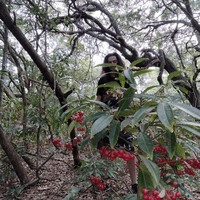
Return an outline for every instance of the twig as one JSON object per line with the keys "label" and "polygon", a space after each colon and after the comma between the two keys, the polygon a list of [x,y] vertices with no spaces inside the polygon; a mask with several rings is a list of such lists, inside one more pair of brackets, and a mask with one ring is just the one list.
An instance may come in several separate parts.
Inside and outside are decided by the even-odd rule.
{"label": "twig", "polygon": [[37,170],[38,172],[41,168],[43,166],[48,162],[55,153],[54,151],[41,165],[37,168]]}
{"label": "twig", "polygon": [[46,87],[51,87],[49,85],[45,84],[42,83],[34,79],[29,78],[30,81],[34,82]]}

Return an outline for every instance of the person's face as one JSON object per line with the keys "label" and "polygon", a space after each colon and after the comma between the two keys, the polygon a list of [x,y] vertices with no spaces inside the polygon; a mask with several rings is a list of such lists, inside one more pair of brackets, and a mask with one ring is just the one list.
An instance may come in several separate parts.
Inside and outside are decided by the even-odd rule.
{"label": "person's face", "polygon": [[[117,62],[117,57],[115,56],[112,56],[108,57],[108,63],[112,64],[116,64],[117,66],[118,61]],[[111,66],[109,67],[111,71],[115,71],[116,67],[116,66]]]}

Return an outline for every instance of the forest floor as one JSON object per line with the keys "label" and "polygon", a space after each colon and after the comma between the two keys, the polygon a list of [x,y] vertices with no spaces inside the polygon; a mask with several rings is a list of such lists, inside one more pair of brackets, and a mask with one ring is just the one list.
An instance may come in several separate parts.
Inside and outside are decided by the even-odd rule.
{"label": "forest floor", "polygon": [[[117,181],[113,179],[106,180],[108,184],[111,189],[109,192],[104,192],[98,195],[94,193],[94,191],[89,182],[88,183],[79,181],[77,179],[81,172],[77,172],[73,167],[73,158],[71,152],[64,154],[57,152],[51,158],[45,165],[43,165],[39,173],[41,178],[39,182],[35,182],[36,178],[36,174],[35,170],[31,170],[25,162],[24,165],[27,169],[30,180],[29,183],[33,183],[21,191],[17,197],[12,196],[7,194],[8,189],[12,187],[18,188],[19,184],[16,178],[14,181],[4,182],[0,182],[0,199],[3,200],[64,200],[70,200],[70,198],[64,198],[70,194],[72,190],[71,186],[75,186],[77,188],[82,188],[78,193],[73,199],[76,200],[87,200],[98,199],[96,200],[105,199],[114,199],[112,200],[121,199],[129,193],[130,195],[130,179],[128,173],[121,173]],[[39,165],[45,162],[48,158],[50,154],[50,151],[43,150],[41,156],[39,160]],[[194,196],[196,200],[200,199],[200,194],[190,189]],[[87,156],[87,152],[80,152],[80,159],[85,159]],[[48,145],[48,150],[55,148]],[[128,200],[134,199],[133,197]],[[47,149],[46,145],[44,149]]]}

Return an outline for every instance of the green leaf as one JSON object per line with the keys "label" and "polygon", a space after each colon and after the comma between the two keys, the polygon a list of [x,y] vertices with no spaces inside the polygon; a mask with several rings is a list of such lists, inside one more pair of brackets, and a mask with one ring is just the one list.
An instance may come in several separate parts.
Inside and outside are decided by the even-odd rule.
{"label": "green leaf", "polygon": [[189,132],[198,136],[200,136],[200,132],[197,130],[188,126],[180,125],[180,127],[188,131]]}
{"label": "green leaf", "polygon": [[189,92],[186,88],[179,86],[181,85],[177,85],[175,86],[179,87],[180,90],[186,94],[190,93]]}
{"label": "green leaf", "polygon": [[154,85],[156,86],[151,86],[146,88],[143,92],[144,93],[145,93],[150,90],[154,88],[160,88],[162,86],[158,85]]}
{"label": "green leaf", "polygon": [[117,113],[118,114],[119,114],[127,108],[128,108],[133,99],[133,96],[135,92],[135,91],[136,90],[131,87],[129,87],[128,90],[125,91],[123,96],[121,100],[119,102],[119,107]]}
{"label": "green leaf", "polygon": [[81,189],[82,188],[78,188],[74,186],[71,186],[72,192],[73,193],[78,193]]}
{"label": "green leaf", "polygon": [[194,117],[195,118],[200,119],[200,110],[194,107],[184,104],[180,104],[172,102],[172,105],[176,107],[190,115]]}
{"label": "green leaf", "polygon": [[103,138],[106,134],[106,129],[103,129],[103,130],[96,134],[94,136],[93,141],[92,139],[91,144],[92,148],[96,148],[98,143],[102,137]]}
{"label": "green leaf", "polygon": [[117,179],[116,172],[112,169],[114,168],[112,168],[108,170],[108,176],[113,178],[116,179]]}
{"label": "green leaf", "polygon": [[148,127],[150,125],[147,123],[141,123],[140,126],[140,131],[144,133]]}
{"label": "green leaf", "polygon": [[1,178],[3,182],[6,182],[6,176],[4,175],[3,174]]}
{"label": "green leaf", "polygon": [[[71,109],[68,110],[63,113],[62,113],[61,118],[63,121],[64,117],[66,121],[69,117],[70,117],[75,113],[80,110],[84,107],[86,106],[84,105],[80,106],[79,106],[75,108]],[[61,109],[59,109],[55,112],[57,112]]]}
{"label": "green leaf", "polygon": [[181,75],[182,72],[180,71],[177,71],[173,72],[168,75],[167,82],[173,78],[173,77],[177,77]]}
{"label": "green leaf", "polygon": [[105,111],[101,112],[98,112],[90,115],[83,121],[82,125],[84,125],[89,122],[92,121],[93,121],[101,117],[102,116],[109,115],[109,113]]}
{"label": "green leaf", "polygon": [[141,151],[144,151],[149,156],[152,161],[153,157],[153,144],[152,139],[148,135],[143,133],[139,133],[137,139],[139,147],[143,150]]}
{"label": "green leaf", "polygon": [[115,80],[119,80],[120,82],[121,87],[124,88],[125,87],[125,83],[126,81],[124,75],[121,73],[119,73],[119,77],[117,78],[115,78]]}
{"label": "green leaf", "polygon": [[179,187],[188,195],[194,200],[196,200],[196,199],[190,191],[185,188],[181,185]]}
{"label": "green leaf", "polygon": [[146,168],[147,167],[141,166],[145,164],[142,163],[139,170],[138,177],[138,189],[140,198],[142,199],[143,194],[141,192],[142,189],[145,188],[149,190],[153,190],[155,185],[154,184],[154,180],[153,182],[152,176],[151,176]]}
{"label": "green leaf", "polygon": [[142,62],[143,61],[147,59],[145,58],[141,58],[135,61],[130,64],[130,67],[136,66],[137,64]]}
{"label": "green leaf", "polygon": [[133,77],[139,76],[139,75],[152,72],[152,71],[156,71],[152,69],[143,69],[145,70],[140,70],[134,73]]}
{"label": "green leaf", "polygon": [[180,121],[175,124],[177,125],[184,125],[189,126],[200,127],[200,123],[194,122],[189,121],[189,122],[184,121]]}
{"label": "green leaf", "polygon": [[151,176],[153,180],[153,182],[156,188],[158,186],[160,179],[160,172],[158,167],[155,163],[140,155],[139,156],[143,162]]}
{"label": "green leaf", "polygon": [[[137,196],[133,194],[127,194],[127,196],[123,197],[122,196],[122,200],[137,200]],[[112,200],[111,198],[110,200]]]}
{"label": "green leaf", "polygon": [[74,196],[83,188],[79,188],[72,186],[71,187],[72,191],[70,192],[72,193],[70,193],[66,196],[65,197],[63,200],[73,200]]}
{"label": "green leaf", "polygon": [[133,119],[134,118],[128,118],[124,120],[123,120],[121,124],[121,128],[123,129],[130,124],[131,124],[131,123]]}
{"label": "green leaf", "polygon": [[88,100],[88,102],[96,104],[106,108],[109,110],[111,110],[111,108],[109,106],[104,103],[100,101],[90,100]]}
{"label": "green leaf", "polygon": [[148,113],[153,110],[156,106],[147,106],[140,108],[134,115],[134,117],[132,121],[132,125],[134,125],[138,122],[142,120],[144,118],[145,118]]}
{"label": "green leaf", "polygon": [[115,87],[121,87],[119,83],[115,82],[110,82],[97,86],[97,88],[106,87],[114,88]]}
{"label": "green leaf", "polygon": [[105,115],[101,117],[96,120],[93,124],[91,128],[91,137],[92,137],[97,133],[101,131],[105,128],[110,124],[114,117],[113,115]]}
{"label": "green leaf", "polygon": [[194,144],[188,143],[184,146],[186,146],[186,148],[190,149],[196,153],[199,154],[200,153],[200,149],[193,145]]}
{"label": "green leaf", "polygon": [[73,193],[70,193],[66,196],[65,197],[63,200],[73,200],[73,195],[74,197]]}
{"label": "green leaf", "polygon": [[159,100],[159,98],[151,94],[134,94],[134,96],[132,97],[137,98],[148,98],[152,99]]}
{"label": "green leaf", "polygon": [[176,138],[175,134],[170,132],[170,131],[167,130],[164,137],[165,145],[165,147],[168,153],[170,159],[172,159],[172,158],[174,155],[176,148]]}
{"label": "green leaf", "polygon": [[130,86],[135,89],[136,87],[136,82],[133,76],[133,71],[131,70],[124,70],[124,74],[127,79]]}
{"label": "green leaf", "polygon": [[131,109],[128,108],[118,114],[118,117],[128,116],[133,115],[135,114],[136,110],[131,108]]}
{"label": "green leaf", "polygon": [[68,134],[70,135],[71,132],[77,123],[75,120],[71,122],[68,128]]}
{"label": "green leaf", "polygon": [[157,113],[160,120],[165,126],[167,128],[172,132],[173,132],[173,123],[174,117],[173,112],[171,106],[167,103],[160,103],[157,107]]}
{"label": "green leaf", "polygon": [[184,159],[186,158],[185,155],[185,151],[181,145],[177,143],[176,144],[176,152],[181,155]]}
{"label": "green leaf", "polygon": [[116,144],[119,136],[120,128],[120,122],[116,121],[118,122],[116,122],[111,126],[109,135],[109,139],[111,147],[112,147],[113,149]]}
{"label": "green leaf", "polygon": [[89,142],[90,140],[90,135],[89,134],[85,140],[83,140],[83,143],[82,141],[80,145],[81,147],[82,150]]}

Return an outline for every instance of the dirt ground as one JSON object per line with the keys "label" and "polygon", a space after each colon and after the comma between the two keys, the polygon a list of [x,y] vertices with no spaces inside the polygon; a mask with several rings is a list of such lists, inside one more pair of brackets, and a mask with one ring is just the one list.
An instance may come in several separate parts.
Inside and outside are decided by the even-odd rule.
{"label": "dirt ground", "polygon": [[[22,190],[18,197],[12,197],[6,193],[9,187],[15,187],[19,186],[19,182],[14,181],[13,183],[7,182],[0,182],[0,199],[5,200],[15,200],[13,199],[22,200],[62,200],[72,191],[71,186],[82,187],[78,194],[73,198],[74,200],[111,199],[120,199],[130,193],[130,179],[128,174],[121,174],[117,182],[111,179],[107,181],[112,191],[107,192],[103,192],[99,195],[95,194],[93,189],[90,183],[80,182],[76,179],[80,172],[75,171],[73,168],[73,160],[71,152],[69,152],[65,155],[60,153],[55,153],[51,158],[41,169],[39,173],[41,178],[40,182],[35,182],[36,178],[35,170],[30,170],[27,164],[24,163],[29,175],[31,184],[29,186]],[[45,151],[43,151],[39,160],[39,166],[45,161],[46,161],[50,154]],[[200,199],[200,194],[195,191],[191,191],[197,200]],[[87,155],[85,151],[80,154],[80,159],[85,159]],[[55,147],[51,146],[47,148],[52,149]],[[68,198],[64,199],[67,200]]]}

